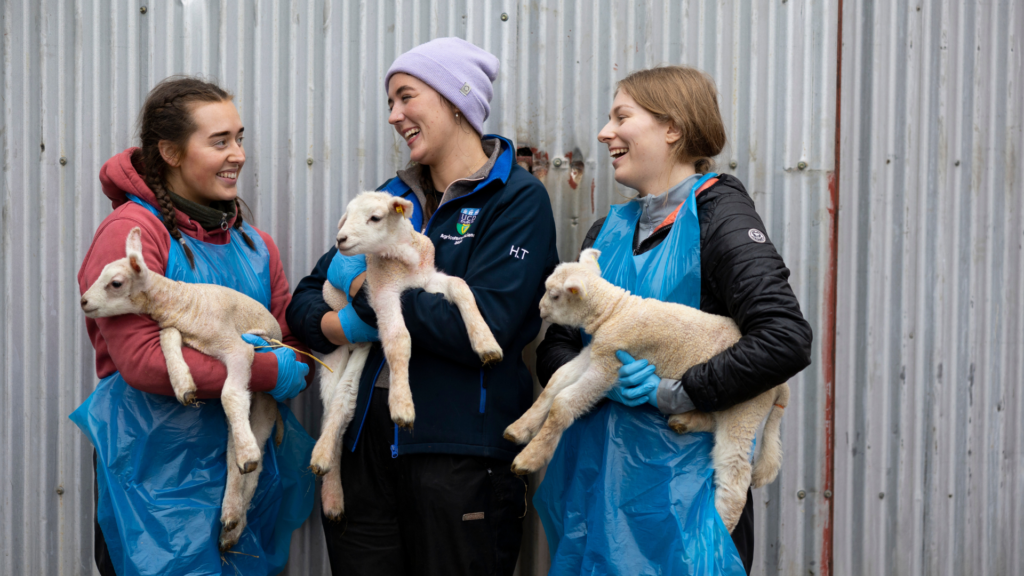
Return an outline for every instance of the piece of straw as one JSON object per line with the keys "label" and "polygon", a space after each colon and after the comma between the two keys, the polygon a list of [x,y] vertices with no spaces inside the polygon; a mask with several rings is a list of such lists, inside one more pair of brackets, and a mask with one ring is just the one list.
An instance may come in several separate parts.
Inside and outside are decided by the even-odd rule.
{"label": "piece of straw", "polygon": [[269,348],[275,348],[284,347],[311,358],[320,364],[333,374],[333,370],[323,362],[311,354],[295,348],[275,339],[267,339],[268,342],[273,345],[261,346],[254,346],[254,349]]}

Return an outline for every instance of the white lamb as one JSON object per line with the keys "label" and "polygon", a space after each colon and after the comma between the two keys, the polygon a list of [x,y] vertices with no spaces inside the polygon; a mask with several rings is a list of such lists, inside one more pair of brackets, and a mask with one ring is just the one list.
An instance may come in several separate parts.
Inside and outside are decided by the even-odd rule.
{"label": "white lamb", "polygon": [[[371,305],[376,313],[382,345],[390,368],[389,406],[393,420],[402,427],[411,428],[416,418],[408,381],[408,367],[411,351],[411,339],[402,317],[400,297],[403,290],[420,286],[433,293],[441,293],[457,305],[464,320],[474,349],[485,364],[501,360],[502,352],[477,308],[472,292],[463,279],[445,275],[434,268],[434,246],[427,237],[415,231],[408,219],[414,210],[411,202],[385,193],[364,192],[351,201],[338,224],[337,248],[345,256],[367,254],[367,284]],[[324,477],[321,492],[324,513],[330,520],[338,519],[344,514],[344,501],[340,474],[341,440],[354,415],[359,379],[370,349],[370,344],[347,344],[326,356],[323,362],[334,370],[321,375],[321,393],[325,414],[320,437],[313,451],[310,466],[314,473]],[[336,311],[348,304],[345,294],[325,281],[323,289],[325,301]]]}
{"label": "white lamb", "polygon": [[[340,441],[353,417],[357,396],[359,379],[371,347],[369,343],[350,344],[339,346],[322,360],[332,371],[321,370],[320,375],[320,393],[324,408],[324,416],[320,436],[312,453],[310,469],[317,475],[324,477],[321,489],[322,506],[325,516],[332,520],[339,520],[344,514],[344,502],[340,471],[341,448]],[[323,288],[324,299],[335,311],[339,310],[348,304],[345,294],[325,280]]]}
{"label": "white lamb", "polygon": [[129,314],[146,314],[160,325],[160,344],[167,364],[168,374],[177,399],[186,406],[195,403],[196,387],[181,351],[181,343],[220,360],[227,368],[227,376],[220,396],[229,426],[227,450],[227,481],[222,507],[219,547],[223,551],[236,544],[246,523],[246,512],[256,488],[262,465],[263,448],[277,422],[276,444],[283,440],[283,423],[275,400],[267,394],[257,393],[250,398],[249,385],[254,348],[241,339],[241,334],[254,334],[266,339],[281,339],[282,333],[279,324],[266,308],[246,295],[222,286],[174,281],[148,269],[143,259],[140,227],[130,230],[126,244],[126,257],[107,264],[96,281],[82,296],[80,305],[88,318],[98,318]]}
{"label": "white lamb", "polygon": [[[617,377],[620,364],[614,353],[621,348],[637,359],[648,359],[661,377],[678,377],[692,366],[705,362],[738,341],[742,333],[731,319],[706,313],[686,306],[639,297],[600,278],[597,250],[589,249],[582,252],[579,263],[560,264],[546,282],[546,292],[540,303],[541,317],[553,323],[583,329],[594,338],[577,357],[557,370],[534,405],[505,431],[506,439],[520,444],[529,443],[513,462],[513,471],[522,475],[538,470],[548,463],[565,429],[602,399]],[[781,466],[780,421],[789,398],[789,386],[784,383],[752,399],[721,412],[707,413],[695,411],[672,415],[667,424],[677,432],[713,432],[715,443],[712,454],[716,487],[716,507],[727,529],[732,532],[744,507],[748,486],[759,487],[774,481]],[[749,458],[756,430],[767,415],[761,450],[752,468]]]}
{"label": "white lamb", "polygon": [[502,351],[477,307],[472,291],[463,279],[443,274],[434,267],[434,247],[429,238],[416,231],[410,222],[414,207],[410,201],[382,192],[363,192],[351,201],[339,222],[339,230],[336,238],[338,250],[345,255],[366,254],[369,301],[376,313],[380,338],[390,370],[389,406],[392,420],[401,427],[411,429],[416,418],[408,377],[412,342],[401,311],[401,293],[410,288],[423,288],[429,292],[442,294],[457,306],[467,329],[473,350],[485,365],[502,360]]}

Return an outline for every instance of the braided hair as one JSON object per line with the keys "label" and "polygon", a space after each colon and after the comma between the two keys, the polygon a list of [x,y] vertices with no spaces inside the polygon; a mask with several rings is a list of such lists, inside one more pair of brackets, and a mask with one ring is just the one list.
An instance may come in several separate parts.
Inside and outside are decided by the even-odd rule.
{"label": "braided hair", "polygon": [[[133,166],[154,193],[163,222],[172,238],[180,242],[192,268],[195,268],[194,255],[184,240],[175,220],[175,208],[167,188],[167,175],[168,165],[159,151],[159,142],[169,141],[177,151],[184,151],[192,134],[198,129],[192,115],[192,105],[199,103],[213,103],[230,101],[233,97],[230,93],[213,83],[189,76],[172,76],[162,81],[151,90],[141,110],[139,120],[140,149],[132,156]],[[236,199],[236,216],[234,227],[241,232],[248,246],[255,251],[255,244],[242,228],[243,219],[240,199]]]}

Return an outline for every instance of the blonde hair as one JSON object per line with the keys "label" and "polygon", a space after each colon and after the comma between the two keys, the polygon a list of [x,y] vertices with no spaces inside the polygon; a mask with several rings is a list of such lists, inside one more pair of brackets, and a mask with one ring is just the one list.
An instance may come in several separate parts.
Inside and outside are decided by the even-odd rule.
{"label": "blonde hair", "polygon": [[726,134],[717,101],[717,91],[714,81],[705,73],[694,68],[679,66],[664,66],[634,72],[619,82],[617,89],[625,92],[660,122],[670,122],[681,131],[681,137],[673,146],[678,162],[694,162],[697,173],[708,173],[713,167],[713,157],[720,153],[726,142]]}

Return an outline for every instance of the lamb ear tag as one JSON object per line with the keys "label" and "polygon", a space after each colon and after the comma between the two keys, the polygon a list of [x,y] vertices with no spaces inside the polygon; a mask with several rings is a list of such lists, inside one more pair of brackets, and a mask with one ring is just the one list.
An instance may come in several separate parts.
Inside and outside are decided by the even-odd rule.
{"label": "lamb ear tag", "polygon": [[576,288],[569,288],[570,293],[574,294],[572,295],[577,295],[579,292],[580,291]]}
{"label": "lamb ear tag", "polygon": [[396,213],[397,213],[404,216],[404,210],[402,206],[400,205],[396,205],[395,208]]}
{"label": "lamb ear tag", "polygon": [[136,273],[140,273],[142,271],[141,267],[138,263],[136,257],[133,255],[129,257],[129,262],[131,267]]}

